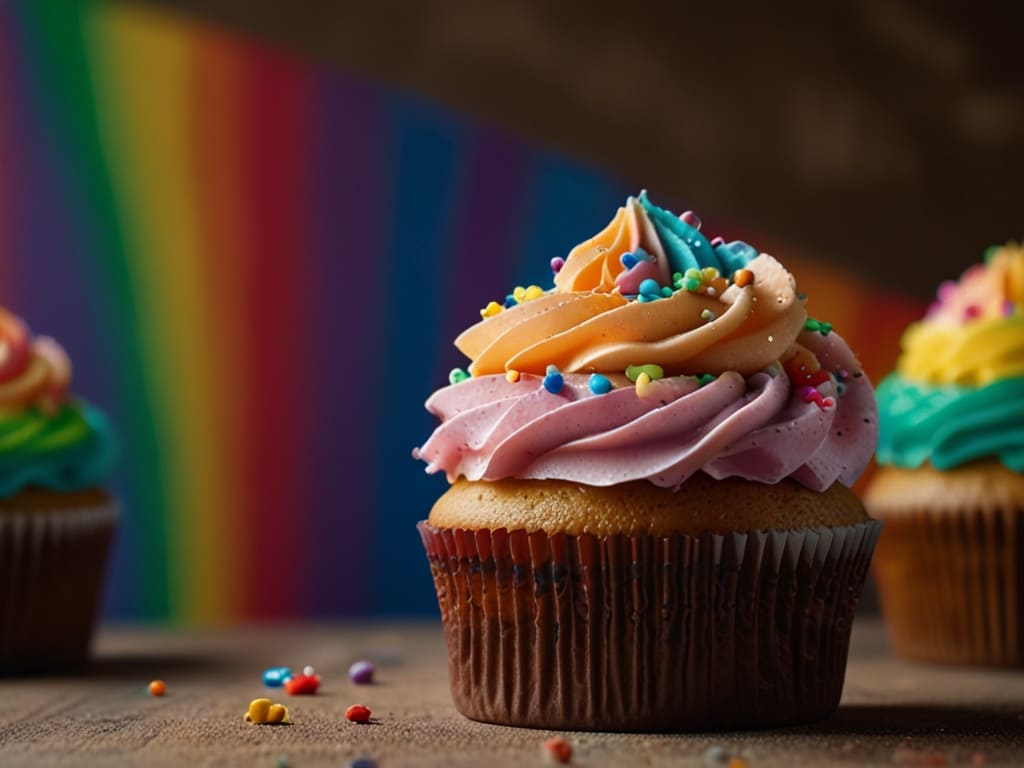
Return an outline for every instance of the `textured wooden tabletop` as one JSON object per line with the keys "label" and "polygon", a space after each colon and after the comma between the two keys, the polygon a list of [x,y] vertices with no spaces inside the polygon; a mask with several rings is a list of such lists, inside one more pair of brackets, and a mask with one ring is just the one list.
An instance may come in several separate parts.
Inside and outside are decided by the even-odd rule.
{"label": "textured wooden tabletop", "polygon": [[[215,631],[177,631],[109,626],[100,632],[92,666],[77,676],[0,680],[0,766],[144,765],[149,766],[345,766],[357,756],[373,757],[378,766],[543,765],[540,743],[554,732],[492,726],[468,721],[454,711],[448,695],[442,632],[436,623],[256,627]],[[1024,672],[943,669],[903,663],[890,657],[878,622],[857,621],[842,707],[832,718],[818,725],[771,731],[685,735],[565,734],[576,748],[571,764],[583,766],[703,766],[707,749],[717,746],[744,758],[749,766],[896,765],[1024,765]],[[313,665],[324,680],[318,696],[294,697],[262,687],[261,672],[270,665],[298,667]],[[287,700],[294,723],[286,727],[259,727],[242,722],[250,699],[268,695]],[[345,676],[350,662],[365,657],[377,660],[377,683],[356,687]],[[355,702],[371,707],[375,722],[359,726],[344,720],[344,709]],[[167,682],[166,697],[149,697],[146,684],[157,677]]]}

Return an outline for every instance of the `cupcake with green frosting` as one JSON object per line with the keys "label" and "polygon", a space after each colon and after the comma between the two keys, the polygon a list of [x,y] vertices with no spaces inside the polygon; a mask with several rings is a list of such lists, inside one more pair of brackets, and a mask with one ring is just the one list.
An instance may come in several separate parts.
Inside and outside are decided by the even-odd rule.
{"label": "cupcake with green frosting", "polygon": [[106,559],[117,516],[116,504],[100,487],[114,460],[112,431],[104,415],[88,403],[68,395],[72,365],[62,347],[50,337],[33,336],[23,321],[0,307],[0,591],[0,672],[16,673],[62,669],[81,663],[87,656],[98,603]]}
{"label": "cupcake with green frosting", "polygon": [[903,656],[927,661],[998,666],[1024,666],[1024,248],[1013,244],[989,249],[984,263],[969,268],[957,282],[944,283],[926,317],[906,330],[896,370],[880,384],[877,393],[880,423],[878,465],[865,499],[870,512],[887,524],[875,554],[875,575],[894,650]]}

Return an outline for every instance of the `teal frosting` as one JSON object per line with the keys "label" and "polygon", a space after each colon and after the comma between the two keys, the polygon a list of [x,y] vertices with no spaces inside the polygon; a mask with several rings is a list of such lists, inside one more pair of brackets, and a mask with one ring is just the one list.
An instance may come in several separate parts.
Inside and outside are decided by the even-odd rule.
{"label": "teal frosting", "polygon": [[673,272],[685,273],[687,269],[713,267],[729,278],[736,270],[744,267],[759,254],[756,249],[742,241],[720,242],[714,246],[699,230],[668,211],[651,203],[645,190],[640,193],[638,200],[652,222],[663,247]]}
{"label": "teal frosting", "polygon": [[947,470],[982,458],[996,458],[1014,472],[1024,472],[1024,378],[1002,379],[984,387],[938,386],[908,381],[896,374],[892,374],[881,382],[876,392],[879,409],[879,443],[877,458],[880,463],[916,469],[928,460],[938,470]]}
{"label": "teal frosting", "polygon": [[0,498],[10,498],[26,487],[41,487],[56,491],[74,491],[94,487],[100,483],[112,467],[115,454],[115,443],[111,426],[106,418],[97,408],[80,401],[68,401],[53,415],[47,415],[35,407],[10,413],[0,414]]}

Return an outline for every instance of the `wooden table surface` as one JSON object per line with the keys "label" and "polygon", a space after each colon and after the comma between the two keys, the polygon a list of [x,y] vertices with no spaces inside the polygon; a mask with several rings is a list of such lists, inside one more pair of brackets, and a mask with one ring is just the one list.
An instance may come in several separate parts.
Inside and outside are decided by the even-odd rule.
{"label": "wooden table surface", "polygon": [[[91,667],[74,676],[0,680],[0,766],[138,765],[143,766],[245,766],[249,768],[344,766],[358,756],[373,757],[379,766],[543,765],[540,743],[554,732],[491,726],[466,720],[456,713],[449,699],[442,632],[437,623],[262,626],[223,630],[188,631],[112,626],[100,630]],[[907,664],[891,658],[878,621],[857,620],[842,707],[831,719],[817,725],[769,731],[688,735],[566,734],[575,747],[574,766],[703,766],[705,751],[716,745],[745,758],[749,766],[896,765],[1024,766],[1024,672],[947,669]],[[324,680],[318,696],[292,697],[261,684],[262,669],[276,664],[300,668],[311,663]],[[268,695],[289,705],[294,723],[285,727],[259,727],[242,722],[249,700]],[[377,683],[356,687],[345,676],[349,663],[365,656],[377,660]],[[353,702],[371,707],[375,722],[365,726],[348,723],[342,713]],[[166,697],[148,696],[147,683],[157,677],[167,682]]]}

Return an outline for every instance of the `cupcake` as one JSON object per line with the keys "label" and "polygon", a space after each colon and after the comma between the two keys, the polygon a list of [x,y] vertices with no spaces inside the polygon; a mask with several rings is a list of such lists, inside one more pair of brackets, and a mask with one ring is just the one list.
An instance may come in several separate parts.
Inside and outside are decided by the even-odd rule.
{"label": "cupcake", "polygon": [[553,263],[554,287],[524,287],[482,309],[483,318],[455,341],[471,363],[426,402],[441,424],[414,455],[452,483],[419,526],[433,575],[446,637],[452,694],[458,711],[473,719],[510,725],[582,730],[667,731],[794,724],[824,718],[838,706],[843,682],[851,623],[879,528],[849,488],[869,460],[876,441],[876,408],[871,387],[846,343],[827,324],[808,318],[792,276],[778,261],[740,241],[707,240],[693,212],[677,217],[641,196],[629,199],[606,228]]}
{"label": "cupcake", "polygon": [[864,499],[872,513],[886,522],[886,531],[879,544],[874,574],[894,651],[908,658],[934,662],[1017,667],[1024,665],[1024,249],[1015,245],[989,249],[984,263],[969,268],[956,283],[944,282],[925,318],[906,329],[896,370],[879,385],[880,430],[876,471]]}
{"label": "cupcake", "polygon": [[90,405],[67,395],[72,371],[69,359],[59,344],[49,337],[33,336],[21,320],[0,307],[0,673],[52,672],[77,665],[87,657],[108,549],[117,516],[116,505],[98,486],[113,462],[112,432],[104,416]]}

